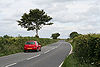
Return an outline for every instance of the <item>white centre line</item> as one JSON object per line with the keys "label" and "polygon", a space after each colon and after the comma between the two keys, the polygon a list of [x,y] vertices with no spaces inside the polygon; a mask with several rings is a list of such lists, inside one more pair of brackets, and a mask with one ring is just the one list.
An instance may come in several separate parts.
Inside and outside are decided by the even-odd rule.
{"label": "white centre line", "polygon": [[50,50],[49,50],[45,52],[44,53],[44,54],[50,52]]}
{"label": "white centre line", "polygon": [[4,67],[9,67],[14,65],[18,63],[12,63],[14,64],[10,64]]}
{"label": "white centre line", "polygon": [[59,47],[57,46],[43,53],[45,54],[51,51],[52,50],[56,49],[57,48]]}
{"label": "white centre line", "polygon": [[50,49],[52,50],[56,49],[54,48]]}
{"label": "white centre line", "polygon": [[35,58],[41,55],[42,54],[39,54],[37,55],[26,59],[29,60]]}

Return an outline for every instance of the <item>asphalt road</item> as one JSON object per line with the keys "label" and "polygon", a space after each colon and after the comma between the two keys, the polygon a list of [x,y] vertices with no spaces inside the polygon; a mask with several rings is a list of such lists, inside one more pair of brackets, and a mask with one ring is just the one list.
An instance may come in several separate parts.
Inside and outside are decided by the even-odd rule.
{"label": "asphalt road", "polygon": [[59,67],[59,66],[64,60],[69,53],[71,49],[71,48],[70,44],[62,40],[61,40],[56,43],[46,46],[42,47],[41,51],[39,52],[33,52],[23,53],[25,52],[21,53],[13,54],[8,56],[0,57],[0,67]]}

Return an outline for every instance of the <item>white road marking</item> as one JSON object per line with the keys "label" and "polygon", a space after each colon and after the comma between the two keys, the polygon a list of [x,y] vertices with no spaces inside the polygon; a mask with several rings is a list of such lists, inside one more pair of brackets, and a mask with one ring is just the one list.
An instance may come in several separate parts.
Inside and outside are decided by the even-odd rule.
{"label": "white road marking", "polygon": [[44,52],[44,54],[50,52],[52,50],[47,50],[49,51]]}
{"label": "white road marking", "polygon": [[[41,55],[42,54],[37,55],[26,59],[27,60],[29,60],[37,57]],[[54,49],[53,47],[52,49],[45,52],[43,53],[45,54],[56,48],[59,48],[58,47],[57,45]]]}
{"label": "white road marking", "polygon": [[58,46],[54,47],[56,48],[60,47]]}
{"label": "white road marking", "polygon": [[71,47],[71,52],[70,50],[69,56],[72,52],[73,48],[71,44],[69,43]]}
{"label": "white road marking", "polygon": [[56,48],[52,48],[52,50],[58,48],[59,46],[54,47]]}
{"label": "white road marking", "polygon": [[52,48],[51,50],[55,49],[56,48]]}
{"label": "white road marking", "polygon": [[14,65],[18,63],[12,63],[14,64],[10,64],[4,67],[9,67]]}
{"label": "white road marking", "polygon": [[35,58],[41,55],[42,54],[39,54],[37,55],[26,59],[29,60]]}
{"label": "white road marking", "polygon": [[59,67],[61,67],[64,62],[62,62]]}
{"label": "white road marking", "polygon": [[57,46],[43,53],[45,54],[51,51],[52,50],[53,50],[59,47],[60,46]]}
{"label": "white road marking", "polygon": [[[71,48],[71,49],[67,57],[72,53],[73,48],[71,44],[69,43],[67,44],[70,44]],[[61,67],[63,65],[64,61],[60,64],[60,66],[58,67]]]}

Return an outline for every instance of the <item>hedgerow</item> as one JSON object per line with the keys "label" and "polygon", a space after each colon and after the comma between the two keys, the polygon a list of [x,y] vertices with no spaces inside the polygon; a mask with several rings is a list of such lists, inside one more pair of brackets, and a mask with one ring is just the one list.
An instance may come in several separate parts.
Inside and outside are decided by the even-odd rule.
{"label": "hedgerow", "polygon": [[73,51],[74,55],[78,58],[78,60],[81,64],[85,63],[98,66],[99,67],[100,65],[100,34],[90,34],[86,35],[81,35],[77,37],[74,38],[72,43],[74,48]]}
{"label": "hedgerow", "polygon": [[57,40],[46,38],[41,38],[27,37],[0,37],[0,56],[3,56],[16,53],[21,52],[23,52],[25,42],[31,40],[37,41],[40,42],[41,45],[44,46],[48,44],[50,44],[56,42]]}

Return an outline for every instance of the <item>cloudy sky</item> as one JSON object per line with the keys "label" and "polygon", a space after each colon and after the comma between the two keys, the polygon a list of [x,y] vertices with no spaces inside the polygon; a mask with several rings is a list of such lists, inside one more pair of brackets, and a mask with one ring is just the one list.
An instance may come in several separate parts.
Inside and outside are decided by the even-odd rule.
{"label": "cloudy sky", "polygon": [[35,35],[35,31],[28,31],[25,29],[20,27],[16,21],[17,20],[19,20],[23,14],[24,13],[29,13],[27,12],[31,9],[40,8],[38,9],[43,9],[46,13],[52,17],[53,17],[53,20],[51,22],[55,23],[51,26],[44,26],[39,32],[40,37],[46,37],[44,38],[48,37],[49,38],[53,32],[54,33],[59,32],[61,34],[60,38],[67,38],[72,31],[78,31],[76,32],[84,34],[91,33],[100,33],[100,0],[0,0],[0,36],[7,35],[5,34],[12,36],[18,36],[19,34],[23,36],[31,36]]}

